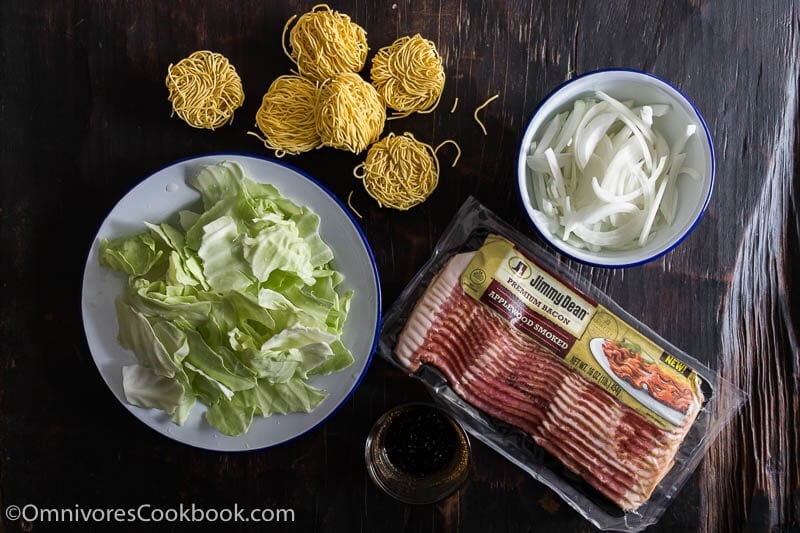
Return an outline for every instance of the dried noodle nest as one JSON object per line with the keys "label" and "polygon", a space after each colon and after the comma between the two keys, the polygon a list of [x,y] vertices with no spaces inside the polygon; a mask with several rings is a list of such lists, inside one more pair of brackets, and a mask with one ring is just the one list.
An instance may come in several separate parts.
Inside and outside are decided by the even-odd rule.
{"label": "dried noodle nest", "polygon": [[[365,65],[368,49],[366,34],[363,28],[351,21],[350,17],[333,10],[324,3],[313,7],[311,11],[299,17],[289,33],[289,46],[290,50],[286,49],[284,39],[284,50],[293,62],[297,65],[299,73],[303,76],[322,82],[342,72],[359,72]],[[284,29],[284,36],[288,26],[296,19],[296,15],[288,20]]]}
{"label": "dried noodle nest", "polygon": [[244,103],[244,96],[241,80],[235,69],[224,55],[210,51],[202,50],[193,53],[176,64],[170,64],[165,82],[169,92],[169,97],[174,113],[192,127],[213,130],[232,121],[234,111]]}
{"label": "dried noodle nest", "polygon": [[385,106],[375,88],[361,78],[357,73],[341,73],[321,85],[315,109],[315,123],[322,145],[357,153],[361,152],[378,139],[384,127],[386,116]]}
{"label": "dried noodle nest", "polygon": [[407,210],[425,201],[438,185],[439,166],[434,147],[416,140],[411,133],[406,132],[400,137],[391,133],[371,146],[363,163],[354,169],[355,176],[363,181],[364,187],[368,194],[377,201],[379,205],[401,210]]}
{"label": "dried noodle nest", "polygon": [[256,124],[264,137],[251,132],[254,136],[259,137],[267,148],[274,150],[277,158],[287,154],[293,155],[311,150],[320,146],[321,141],[316,129],[314,111],[319,91],[316,83],[296,75],[284,75],[275,79],[263,97],[261,105],[256,115]]}
{"label": "dried noodle nest", "polygon": [[434,43],[417,34],[411,37],[407,36],[399,38],[389,46],[380,49],[372,60],[371,74],[372,82],[388,106],[401,113],[396,118],[404,117],[414,112],[427,113],[435,109],[441,97],[445,82],[445,75],[442,60]]}

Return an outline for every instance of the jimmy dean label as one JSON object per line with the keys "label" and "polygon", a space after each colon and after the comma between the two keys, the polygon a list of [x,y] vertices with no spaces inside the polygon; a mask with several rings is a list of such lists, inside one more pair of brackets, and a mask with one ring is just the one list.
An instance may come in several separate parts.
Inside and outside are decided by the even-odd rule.
{"label": "jimmy dean label", "polygon": [[[595,307],[594,302],[566,284],[515,248],[508,240],[490,234],[462,277],[465,291],[479,301],[491,283],[496,291],[498,285],[506,290],[520,305],[515,307],[524,307],[548,321],[559,332],[572,339],[566,342],[572,342],[581,335],[591,320]],[[520,324],[525,327],[525,321]]]}
{"label": "jimmy dean label", "polygon": [[660,427],[670,429],[681,423],[687,412],[700,401],[700,379],[690,367],[652,342],[614,314],[537,263],[503,237],[490,234],[462,274],[461,283],[465,292],[509,322],[513,326],[560,358],[564,363]]}
{"label": "jimmy dean label", "polygon": [[480,298],[481,302],[496,311],[523,332],[538,340],[562,358],[566,356],[570,348],[576,340],[572,335],[533,311],[517,298],[516,295],[495,280],[491,280],[487,289]]}

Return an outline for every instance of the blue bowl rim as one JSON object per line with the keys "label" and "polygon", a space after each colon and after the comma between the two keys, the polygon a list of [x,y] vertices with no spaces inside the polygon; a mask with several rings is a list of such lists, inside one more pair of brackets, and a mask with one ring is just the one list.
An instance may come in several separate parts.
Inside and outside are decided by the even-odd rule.
{"label": "blue bowl rim", "polygon": [[[553,89],[538,103],[528,119],[520,137],[516,169],[517,173],[518,199],[520,206],[533,229],[549,244],[559,252],[578,262],[591,266],[614,269],[638,266],[648,263],[672,251],[692,233],[703,217],[708,207],[715,184],[716,168],[716,158],[714,146],[710,131],[704,118],[694,101],[672,83],[652,73],[637,69],[625,67],[613,67],[589,71],[567,80],[561,83]],[[519,159],[521,155],[527,148],[523,142],[533,119],[546,102],[567,86],[580,79],[606,72],[629,72],[652,78],[668,86],[687,102],[697,116],[706,136],[710,150],[711,170],[709,187],[701,209],[689,228],[669,247],[641,260],[628,263],[612,264],[602,263],[579,258],[553,244],[553,236],[545,233],[535,224],[525,208],[524,194],[520,185],[521,179],[519,168]]]}

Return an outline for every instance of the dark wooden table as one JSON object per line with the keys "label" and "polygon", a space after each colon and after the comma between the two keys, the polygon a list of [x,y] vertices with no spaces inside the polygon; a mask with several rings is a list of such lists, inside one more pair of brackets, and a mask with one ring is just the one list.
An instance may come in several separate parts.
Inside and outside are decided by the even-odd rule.
{"label": "dark wooden table", "polygon": [[[267,152],[247,132],[269,82],[293,67],[281,51],[280,33],[287,18],[312,8],[313,2],[222,1],[140,2],[116,0],[39,1],[3,0],[0,4],[0,264],[0,505],[76,508],[176,507],[181,503],[203,507],[292,508],[295,523],[249,526],[253,531],[590,531],[592,527],[548,490],[478,442],[474,443],[475,469],[464,491],[438,505],[415,507],[392,501],[370,482],[363,463],[363,441],[371,425],[388,407],[428,397],[422,386],[376,357],[356,394],[321,428],[285,446],[253,453],[223,454],[192,449],[153,432],[127,413],[102,382],[84,340],[80,317],[81,273],[95,231],[114,203],[148,174],[174,160],[212,151]],[[386,131],[410,131],[426,143],[455,138],[464,152],[456,169],[443,166],[440,186],[426,203],[404,214],[376,207],[350,173],[362,157],[327,149],[288,159],[345,198],[351,190],[379,266],[385,306],[389,307],[423,262],[458,206],[471,194],[512,224],[534,236],[518,205],[513,163],[522,128],[539,100],[568,77],[600,67],[623,66],[647,70],[672,81],[695,101],[709,123],[717,155],[717,182],[707,214],[691,237],[664,258],[637,268],[610,270],[575,266],[627,309],[688,352],[717,369],[750,394],[749,401],[653,530],[797,530],[800,526],[798,301],[800,132],[798,128],[799,6],[791,0],[606,2],[560,1],[342,1],[333,6],[366,28],[372,52],[403,35],[419,33],[436,41],[446,64],[447,82],[439,111],[389,123]],[[171,115],[164,82],[167,66],[199,48],[223,52],[239,70],[247,97],[232,126],[213,132],[193,130]],[[61,530],[64,525],[1,518],[0,531]],[[140,530],[144,524],[73,523],[69,527],[80,531]],[[471,115],[476,106],[495,93],[501,96],[483,112],[489,135],[484,137]],[[159,524],[157,530],[185,529],[190,524]],[[458,112],[447,112],[457,96]]]}

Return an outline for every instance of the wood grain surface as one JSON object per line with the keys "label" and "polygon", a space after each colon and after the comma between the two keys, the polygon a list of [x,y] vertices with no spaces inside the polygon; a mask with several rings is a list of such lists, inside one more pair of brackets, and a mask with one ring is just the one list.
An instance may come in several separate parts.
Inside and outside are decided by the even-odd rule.
{"label": "wood grain surface", "polygon": [[[238,524],[230,529],[260,531],[469,531],[590,531],[594,528],[549,490],[484,446],[474,442],[475,469],[466,488],[436,506],[407,506],[391,499],[374,487],[364,468],[363,443],[371,425],[388,407],[429,397],[421,385],[377,358],[353,397],[321,428],[285,446],[255,453],[223,454],[189,448],[157,434],[126,413],[100,379],[84,339],[80,317],[81,275],[95,232],[116,201],[150,173],[178,159],[218,150],[270,154],[248,132],[269,82],[293,67],[280,48],[285,20],[314,6],[309,1],[244,1],[2,0],[0,4],[0,483],[0,508],[27,504],[55,508],[177,507],[180,503],[203,507],[292,508],[296,519],[289,524]],[[798,260],[800,253],[799,5],[792,0],[519,1],[345,0],[331,5],[367,29],[371,54],[400,36],[418,33],[435,41],[445,62],[447,79],[441,105],[435,113],[389,122],[386,131],[409,132],[427,143],[456,139],[463,153],[455,169],[443,164],[439,187],[425,204],[404,213],[378,208],[351,174],[363,157],[326,148],[286,159],[319,179],[343,200],[351,193],[378,263],[385,307],[390,305],[424,262],[456,209],[471,195],[538,241],[519,206],[514,170],[521,130],[540,100],[569,77],[602,67],[621,66],[646,70],[669,80],[692,98],[709,124],[717,156],[717,181],[707,213],[692,235],[670,254],[643,266],[614,270],[573,265],[631,313],[749,393],[748,402],[652,531],[800,531],[800,386]],[[166,67],[200,48],[225,53],[242,77],[246,98],[232,125],[213,132],[191,129],[171,114],[164,82]],[[28,522],[0,517],[0,531],[140,531],[142,524]],[[481,113],[489,134],[484,137],[471,112],[494,93],[501,96]],[[184,530],[191,524],[160,524],[155,530]]]}

